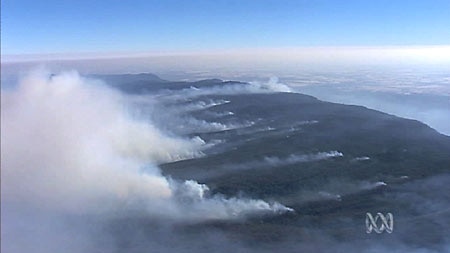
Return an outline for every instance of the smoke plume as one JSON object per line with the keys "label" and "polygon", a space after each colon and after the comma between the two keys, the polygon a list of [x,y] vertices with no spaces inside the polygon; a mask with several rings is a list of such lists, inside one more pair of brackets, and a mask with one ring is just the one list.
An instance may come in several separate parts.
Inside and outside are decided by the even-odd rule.
{"label": "smoke plume", "polygon": [[52,75],[44,71],[36,71],[23,79],[15,90],[2,92],[1,110],[2,186],[2,205],[12,206],[27,205],[38,209],[80,214],[113,213],[118,211],[137,210],[150,216],[182,220],[235,219],[254,213],[278,213],[292,210],[277,203],[271,204],[261,200],[230,198],[208,194],[208,187],[195,181],[177,182],[163,176],[156,164],[201,156],[203,150],[209,146],[199,137],[183,138],[160,130],[147,120],[133,118],[128,111],[129,105],[127,96],[112,90],[98,81],[81,77],[75,72],[66,72],[56,75]]}

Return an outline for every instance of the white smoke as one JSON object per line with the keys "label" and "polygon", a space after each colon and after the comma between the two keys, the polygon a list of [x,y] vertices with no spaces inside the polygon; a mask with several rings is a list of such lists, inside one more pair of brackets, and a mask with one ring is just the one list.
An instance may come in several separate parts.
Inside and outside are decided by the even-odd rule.
{"label": "white smoke", "polygon": [[[207,186],[191,181],[180,183],[165,178],[155,164],[200,156],[202,149],[206,148],[205,142],[198,137],[190,139],[169,135],[157,129],[151,122],[133,119],[126,111],[128,98],[105,87],[99,82],[81,77],[75,72],[66,72],[55,76],[42,71],[36,71],[25,78],[14,91],[2,92],[1,117],[2,179],[2,204],[26,203],[43,209],[58,210],[80,213],[114,212],[119,209],[137,208],[152,216],[164,216],[176,219],[229,219],[238,218],[250,213],[259,212],[277,213],[291,210],[279,204],[270,204],[261,200],[227,198],[217,195],[209,197]],[[190,199],[190,204],[186,203],[185,199]]]}
{"label": "white smoke", "polygon": [[281,213],[294,211],[293,209],[284,206],[276,202],[271,204],[262,200],[231,198],[225,198],[221,195],[209,196],[209,187],[192,180],[188,180],[181,184],[175,184],[174,191],[175,198],[189,208],[183,210],[185,216],[193,216],[194,219],[198,217],[197,213],[202,213],[203,215],[202,219],[229,219],[230,217],[238,218],[257,213]]}
{"label": "white smoke", "polygon": [[207,115],[211,117],[218,118],[230,116],[233,116],[234,114],[234,112],[229,111],[217,112],[209,111],[208,110]]}
{"label": "white smoke", "polygon": [[203,110],[217,106],[222,105],[229,103],[230,103],[230,101],[224,100],[209,100],[207,101],[200,101],[191,103],[184,105],[182,109],[187,112],[192,111],[196,111]]}
{"label": "white smoke", "polygon": [[291,88],[285,84],[279,82],[277,77],[271,77],[268,82],[264,82],[254,81],[249,83],[229,82],[222,82],[218,84],[213,86],[203,87],[196,87],[192,86],[189,88],[184,89],[180,91],[166,91],[160,94],[166,97],[166,99],[177,100],[184,100],[189,98],[210,95],[233,95],[237,94],[260,93],[266,93],[283,92],[288,93],[293,92]]}
{"label": "white smoke", "polygon": [[280,83],[278,77],[271,77],[267,83],[257,82],[256,81],[251,83],[252,87],[253,88],[259,90],[266,90],[274,92],[288,92],[288,93],[292,92],[292,89],[288,86],[286,84]]}
{"label": "white smoke", "polygon": [[[231,101],[220,99],[204,99],[197,101],[192,101],[196,98],[209,95],[228,95],[258,93],[291,92],[290,88],[284,84],[278,83],[278,79],[274,77],[270,79],[267,83],[254,82],[250,83],[228,82],[218,82],[213,86],[190,87],[185,89],[177,90],[166,90],[158,91],[154,94],[148,94],[132,97],[133,101],[144,113],[138,113],[151,117],[153,123],[157,125],[157,128],[178,135],[184,135],[217,132],[235,129],[246,128],[254,125],[256,123],[251,121],[239,122],[231,122],[225,123],[198,119],[188,113],[210,109],[208,108],[217,107],[231,103]],[[203,111],[211,117],[220,118],[226,116],[232,116],[235,112],[225,111],[223,112]],[[164,113],[160,113],[163,109]]]}
{"label": "white smoke", "polygon": [[336,157],[343,157],[343,153],[342,153],[338,151],[330,151],[328,152],[321,152],[314,154],[297,155],[293,154],[288,157],[284,159],[282,159],[278,157],[266,157],[264,158],[265,162],[266,162],[273,166],[286,165],[298,163],[303,162],[317,161]]}
{"label": "white smoke", "polygon": [[259,168],[276,167],[290,165],[298,163],[311,162],[329,159],[339,157],[344,157],[343,153],[336,151],[331,151],[327,152],[320,152],[313,154],[292,154],[288,157],[282,158],[274,156],[267,156],[260,160],[257,160],[244,163],[228,165],[223,166],[229,169],[244,170],[246,169]]}
{"label": "white smoke", "polygon": [[266,156],[262,158],[240,163],[231,163],[220,166],[214,170],[207,171],[202,173],[202,178],[215,177],[222,176],[229,173],[231,171],[259,170],[270,169],[279,169],[279,167],[287,166],[296,164],[312,162],[342,157],[345,155],[338,151],[330,151],[328,152],[322,152],[307,154],[292,154],[286,157]]}
{"label": "white smoke", "polygon": [[184,95],[183,91],[168,96],[152,95],[134,96],[132,97],[134,109],[139,108],[136,114],[142,116],[152,119],[152,123],[156,125],[158,129],[162,129],[166,132],[172,133],[176,135],[185,135],[203,133],[219,132],[229,130],[250,127],[256,123],[251,121],[225,123],[195,118],[195,117],[189,114],[196,111],[206,110],[205,113],[216,118],[234,115],[234,112],[227,112],[217,113],[206,109],[213,107],[224,105],[230,103],[230,101],[221,99],[219,100],[204,100],[192,102],[187,93]]}
{"label": "white smoke", "polygon": [[382,181],[378,181],[376,182],[372,182],[374,183],[368,182],[362,182],[360,186],[362,188],[360,189],[367,190],[371,190],[381,187],[387,186],[388,185],[384,182]]}

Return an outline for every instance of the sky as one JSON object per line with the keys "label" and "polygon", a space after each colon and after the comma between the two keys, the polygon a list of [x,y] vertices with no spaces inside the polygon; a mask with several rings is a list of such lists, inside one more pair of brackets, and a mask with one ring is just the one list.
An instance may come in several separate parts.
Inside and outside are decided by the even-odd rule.
{"label": "sky", "polygon": [[293,47],[389,46],[450,45],[450,0],[445,0],[297,0],[293,1],[279,0],[242,0],[238,1],[210,0],[166,0],[162,1],[148,0],[113,0],[103,1],[81,0],[3,0],[1,4],[1,47],[3,55],[40,54],[90,52],[166,52]]}

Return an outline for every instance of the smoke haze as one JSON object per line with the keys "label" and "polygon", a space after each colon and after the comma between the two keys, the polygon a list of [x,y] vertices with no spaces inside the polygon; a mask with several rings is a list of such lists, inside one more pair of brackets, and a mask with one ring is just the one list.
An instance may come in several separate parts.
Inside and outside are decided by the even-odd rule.
{"label": "smoke haze", "polygon": [[[262,200],[246,199],[210,194],[208,186],[192,180],[181,182],[162,176],[157,164],[202,156],[202,151],[209,146],[199,137],[185,138],[158,129],[148,120],[132,116],[130,102],[135,100],[107,87],[102,82],[81,77],[75,71],[53,75],[43,70],[37,70],[23,78],[17,88],[2,92],[1,108],[2,188],[2,226],[3,248],[15,252],[25,250],[42,236],[49,240],[56,235],[71,237],[78,232],[76,227],[64,227],[63,217],[69,215],[81,216],[106,215],[106,217],[138,212],[145,217],[178,221],[202,221],[218,219],[238,219],[255,214],[277,214],[293,210],[278,203],[269,203]],[[23,236],[27,231],[34,231],[31,237]],[[21,234],[20,238],[11,238],[15,234]],[[48,252],[52,248],[46,248],[41,251]],[[16,226],[24,223],[24,227]]]}

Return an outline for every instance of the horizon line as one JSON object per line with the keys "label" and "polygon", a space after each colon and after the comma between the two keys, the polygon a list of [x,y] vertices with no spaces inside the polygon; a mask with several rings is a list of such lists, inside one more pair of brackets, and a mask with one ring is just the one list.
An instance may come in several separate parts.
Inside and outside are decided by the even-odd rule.
{"label": "horizon line", "polygon": [[188,50],[153,50],[137,51],[129,50],[107,51],[93,51],[71,52],[37,53],[9,54],[1,54],[1,63],[29,62],[44,61],[73,60],[117,59],[126,58],[164,57],[191,56],[208,56],[232,54],[254,54],[287,53],[293,50],[299,53],[308,53],[319,52],[316,50],[323,50],[328,51],[332,50],[336,52],[366,50],[407,50],[415,49],[419,50],[430,49],[445,49],[446,52],[450,52],[450,44],[436,44],[434,45],[399,45],[367,46],[307,46],[271,47],[234,48],[212,49]]}
{"label": "horizon line", "polygon": [[357,59],[366,58],[376,60],[385,59],[401,59],[416,60],[428,62],[438,62],[450,64],[450,44],[446,45],[397,45],[375,46],[310,46],[288,47],[264,47],[242,48],[213,49],[193,50],[159,50],[137,51],[74,52],[60,53],[51,53],[1,54],[1,65],[7,64],[24,63],[33,63],[63,61],[77,61],[125,59],[163,58],[178,57],[195,57],[207,59],[210,57],[222,57],[223,60],[242,57],[246,60],[252,59],[257,60],[277,59],[290,60],[299,60],[303,61],[306,59],[313,61],[317,60],[350,61]]}

